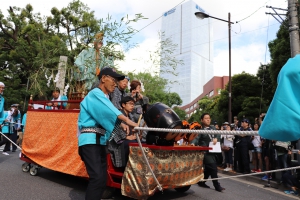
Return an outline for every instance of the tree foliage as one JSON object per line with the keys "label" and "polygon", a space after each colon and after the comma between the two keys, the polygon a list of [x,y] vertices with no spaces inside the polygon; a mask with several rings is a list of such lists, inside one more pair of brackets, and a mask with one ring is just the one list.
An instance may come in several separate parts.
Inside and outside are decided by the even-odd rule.
{"label": "tree foliage", "polygon": [[[232,116],[240,116],[240,112],[243,111],[243,103],[245,99],[252,97],[259,97],[260,99],[261,91],[261,84],[257,77],[253,75],[243,72],[243,73],[235,75],[232,78],[232,95],[231,100]],[[219,102],[218,107],[219,111],[221,111],[223,119],[228,119],[228,85],[227,85],[225,90],[221,91],[220,99]],[[256,108],[260,108],[260,103],[258,102],[257,101]],[[247,113],[246,117],[250,117],[251,113]],[[258,111],[255,115],[257,118],[259,115]]]}
{"label": "tree foliage", "polygon": [[131,80],[138,80],[143,84],[144,88],[143,96],[144,95],[148,97],[151,104],[153,103],[160,102],[165,104],[169,106],[170,107],[177,105],[181,105],[182,101],[178,94],[176,93],[165,92],[165,87],[167,83],[167,80],[160,77],[161,76],[155,75],[150,74],[152,73],[146,72],[141,72],[136,74],[130,73],[129,72],[129,76]]}
{"label": "tree foliage", "polygon": [[21,86],[28,86],[27,92],[21,92],[21,98],[13,96],[6,96],[6,101],[10,103],[10,99],[18,99],[17,103],[29,98],[28,94],[32,94],[39,98],[43,97],[47,98],[52,88],[47,87],[47,82],[51,81],[53,86],[58,67],[59,59],[61,55],[68,57],[66,84],[72,85],[75,82],[72,78],[73,65],[75,57],[94,40],[94,35],[100,31],[104,32],[104,44],[102,50],[105,56],[110,56],[116,59],[124,59],[124,51],[134,45],[130,42],[132,35],[136,30],[132,28],[132,24],[140,20],[145,19],[141,14],[136,14],[131,20],[127,15],[118,21],[114,20],[108,13],[108,18],[102,19],[96,19],[93,12],[84,4],[78,0],[74,0],[66,7],[59,10],[55,7],[51,9],[51,16],[42,16],[38,13],[34,13],[33,8],[29,3],[25,8],[9,7],[7,16],[4,16],[0,10],[0,66],[5,69],[8,65],[9,70],[3,70],[5,79],[3,81],[7,86],[12,87],[7,84],[11,77],[9,73],[14,72],[14,80],[18,80],[19,85],[12,89],[17,89]]}
{"label": "tree foliage", "polygon": [[277,86],[277,77],[279,73],[279,72],[284,65],[291,56],[290,42],[289,37],[289,32],[285,25],[288,23],[283,23],[285,24],[281,25],[279,30],[276,35],[277,35],[277,38],[272,41],[268,43],[271,58],[270,67],[268,68],[273,87],[272,91],[276,91],[275,90]]}
{"label": "tree foliage", "polygon": [[175,106],[176,107],[173,107],[174,112],[178,115],[181,120],[185,120],[186,119],[186,115],[185,111],[184,111],[179,108]]}
{"label": "tree foliage", "polygon": [[220,113],[218,109],[218,105],[220,96],[216,96],[212,98],[209,98],[206,96],[201,99],[198,101],[199,107],[194,114],[190,117],[188,121],[190,122],[194,122],[195,121],[200,122],[200,118],[203,113],[209,113],[213,122],[216,122],[214,121],[221,123],[223,122],[222,115],[220,115]]}

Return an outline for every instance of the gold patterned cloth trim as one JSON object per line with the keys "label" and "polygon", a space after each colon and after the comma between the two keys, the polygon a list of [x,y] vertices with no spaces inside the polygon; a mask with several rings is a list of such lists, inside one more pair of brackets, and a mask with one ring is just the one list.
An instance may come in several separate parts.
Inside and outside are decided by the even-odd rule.
{"label": "gold patterned cloth trim", "polygon": [[[155,175],[163,189],[174,188],[195,184],[204,178],[203,171],[203,163],[204,151],[194,150],[165,150],[151,149],[147,147],[142,147],[149,161],[151,167]],[[155,193],[157,186],[157,184],[147,166],[143,156],[142,151],[139,147],[130,146],[130,153],[128,162],[122,179],[121,190],[123,195],[139,200],[146,199]]]}

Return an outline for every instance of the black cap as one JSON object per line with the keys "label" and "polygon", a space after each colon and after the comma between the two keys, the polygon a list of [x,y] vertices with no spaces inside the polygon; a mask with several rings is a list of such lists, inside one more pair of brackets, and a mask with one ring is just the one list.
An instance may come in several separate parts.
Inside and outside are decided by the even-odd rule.
{"label": "black cap", "polygon": [[249,124],[249,120],[245,118],[240,122],[245,122]]}
{"label": "black cap", "polygon": [[125,77],[126,76],[117,73],[115,69],[108,67],[103,68],[100,72],[100,73],[98,77],[100,79],[103,77],[101,76],[108,75],[119,80],[123,80]]}

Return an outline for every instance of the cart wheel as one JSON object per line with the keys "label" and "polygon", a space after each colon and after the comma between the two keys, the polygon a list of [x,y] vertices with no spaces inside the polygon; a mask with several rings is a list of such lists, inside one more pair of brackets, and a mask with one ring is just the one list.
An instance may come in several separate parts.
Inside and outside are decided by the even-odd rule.
{"label": "cart wheel", "polygon": [[178,192],[183,193],[190,189],[191,185],[187,186],[176,188],[174,189]]}
{"label": "cart wheel", "polygon": [[26,162],[22,164],[22,171],[24,172],[28,172],[30,169],[30,163],[29,163]]}
{"label": "cart wheel", "polygon": [[115,191],[115,188],[110,187],[106,187],[102,195],[102,199],[108,199],[112,197]]}
{"label": "cart wheel", "polygon": [[37,174],[38,170],[35,166],[32,166],[30,169],[30,175],[35,176]]}

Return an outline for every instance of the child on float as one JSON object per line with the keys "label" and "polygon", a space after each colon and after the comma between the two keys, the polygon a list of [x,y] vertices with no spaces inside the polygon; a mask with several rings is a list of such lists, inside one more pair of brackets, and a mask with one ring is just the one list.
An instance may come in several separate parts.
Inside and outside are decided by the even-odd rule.
{"label": "child on float", "polygon": [[[120,129],[117,134],[113,135],[109,142],[108,146],[108,150],[109,150],[111,155],[112,161],[115,167],[125,167],[127,163],[129,155],[129,144],[131,143],[135,143],[137,142],[136,137],[132,130],[133,129],[131,129],[129,134],[125,134],[127,133],[121,129]],[[128,117],[131,121],[134,118],[131,114],[134,108],[135,102],[133,98],[129,96],[126,96],[121,98],[120,104],[122,109],[120,110],[124,116]]]}

